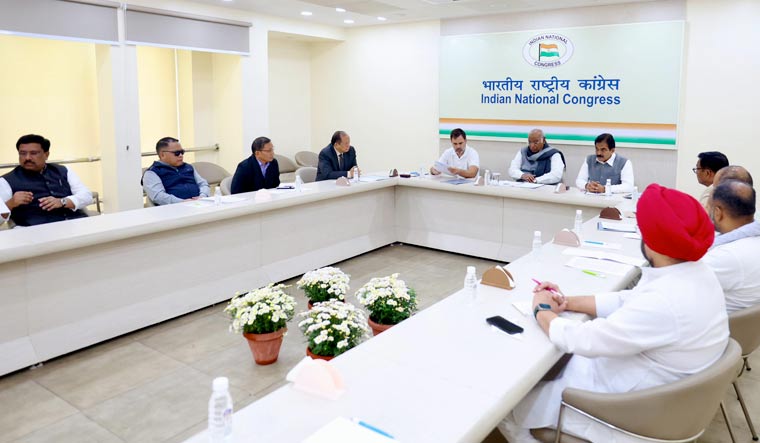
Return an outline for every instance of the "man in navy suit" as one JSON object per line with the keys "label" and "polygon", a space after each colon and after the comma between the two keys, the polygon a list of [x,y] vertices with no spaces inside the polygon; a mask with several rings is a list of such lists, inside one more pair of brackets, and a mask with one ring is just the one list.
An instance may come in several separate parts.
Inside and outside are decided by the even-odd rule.
{"label": "man in navy suit", "polygon": [[343,131],[336,131],[333,135],[330,144],[320,151],[317,172],[316,181],[335,179],[342,177],[353,178],[353,168],[357,166],[356,153],[354,147],[350,145],[350,138],[348,134]]}
{"label": "man in navy suit", "polygon": [[274,156],[274,146],[270,139],[266,137],[258,137],[253,142],[251,147],[252,151],[252,155],[246,159],[239,163],[233,178],[231,186],[231,193],[233,194],[256,191],[264,188],[269,189],[278,187],[280,184],[278,163]]}

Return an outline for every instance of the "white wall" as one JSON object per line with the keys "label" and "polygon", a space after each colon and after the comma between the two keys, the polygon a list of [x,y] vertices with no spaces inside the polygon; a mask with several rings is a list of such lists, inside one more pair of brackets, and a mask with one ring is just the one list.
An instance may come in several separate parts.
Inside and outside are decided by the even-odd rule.
{"label": "white wall", "polygon": [[422,164],[429,164],[438,154],[438,53],[440,30],[439,21],[360,28],[347,31],[344,42],[314,44],[312,54],[312,145],[319,147],[327,145],[333,132],[338,129],[348,132],[357,151],[359,165],[365,172],[387,170],[392,167],[404,170],[415,170]]}
{"label": "white wall", "polygon": [[270,34],[269,45],[269,112],[270,130],[268,134],[262,134],[272,139],[277,153],[293,159],[296,152],[304,150],[316,151],[318,146],[311,144],[311,44],[307,42],[283,38],[273,38]]}
{"label": "white wall", "polygon": [[719,150],[727,155],[731,163],[745,166],[754,176],[755,180],[760,179],[760,158],[757,154],[754,130],[760,121],[758,106],[760,102],[760,90],[756,86],[760,73],[760,58],[744,45],[760,41],[760,3],[756,0],[735,0],[727,2],[718,2],[707,0],[688,0],[687,5],[687,40],[683,95],[679,130],[678,187],[694,195],[701,193],[704,188],[698,184],[691,170],[695,165],[698,153],[707,150]]}

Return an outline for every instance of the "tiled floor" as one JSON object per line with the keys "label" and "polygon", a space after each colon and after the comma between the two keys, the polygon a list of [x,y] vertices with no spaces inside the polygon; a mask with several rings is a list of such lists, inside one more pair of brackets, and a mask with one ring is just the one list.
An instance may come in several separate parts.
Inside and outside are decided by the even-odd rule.
{"label": "tiled floor", "polygon": [[[109,341],[51,361],[36,369],[20,371],[0,378],[0,442],[180,442],[205,428],[211,380],[220,374],[229,377],[236,409],[241,408],[282,385],[285,373],[304,356],[305,342],[293,321],[276,364],[262,367],[254,364],[246,343],[240,336],[227,332],[228,320],[222,312],[224,305],[217,305]],[[466,265],[476,265],[479,274],[493,262],[405,245],[392,245],[337,264],[351,275],[351,285],[354,290],[373,277],[402,271],[402,277],[417,290],[421,310],[461,288]],[[745,374],[740,381],[747,404],[760,425],[760,354],[751,359],[757,369]],[[739,442],[750,441],[749,431],[734,396],[726,394],[726,402]],[[719,413],[700,442],[716,443],[729,441],[723,420]],[[306,302],[302,292],[291,286],[290,291],[303,309]],[[486,442],[504,442],[499,435],[491,435]]]}

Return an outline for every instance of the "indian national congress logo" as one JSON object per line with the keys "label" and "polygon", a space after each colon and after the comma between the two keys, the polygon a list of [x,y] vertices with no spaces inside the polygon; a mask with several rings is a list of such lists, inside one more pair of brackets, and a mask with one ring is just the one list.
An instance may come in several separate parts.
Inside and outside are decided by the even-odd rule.
{"label": "indian national congress logo", "polygon": [[549,34],[541,34],[533,37],[523,46],[523,58],[532,66],[543,68],[552,68],[563,65],[571,58],[574,48],[572,41],[564,35],[547,33]]}

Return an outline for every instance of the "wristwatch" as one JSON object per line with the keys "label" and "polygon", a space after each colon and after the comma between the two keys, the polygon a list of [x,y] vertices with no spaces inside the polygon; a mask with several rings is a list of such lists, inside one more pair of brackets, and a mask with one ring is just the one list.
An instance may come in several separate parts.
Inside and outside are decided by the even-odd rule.
{"label": "wristwatch", "polygon": [[538,318],[537,317],[538,312],[543,311],[551,311],[552,309],[550,305],[545,303],[539,303],[534,309],[534,317]]}
{"label": "wristwatch", "polygon": [[69,199],[65,197],[61,199],[60,198],[60,202],[62,206],[62,208],[66,208],[66,205],[69,200]]}

